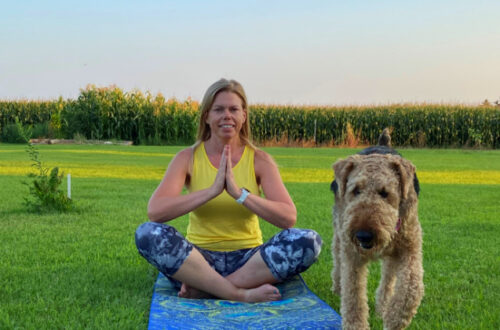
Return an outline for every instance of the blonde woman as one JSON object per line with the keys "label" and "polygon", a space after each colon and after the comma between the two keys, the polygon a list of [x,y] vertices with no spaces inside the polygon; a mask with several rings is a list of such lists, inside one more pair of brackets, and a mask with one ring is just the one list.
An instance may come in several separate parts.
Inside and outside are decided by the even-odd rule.
{"label": "blonde woman", "polygon": [[[247,101],[243,88],[237,81],[222,79],[209,86],[200,107],[201,113],[198,132],[198,140],[195,145],[179,152],[170,163],[164,177],[150,199],[148,206],[148,216],[151,221],[140,225],[135,235],[138,252],[149,262],[179,286],[179,297],[196,298],[212,296],[224,299],[249,302],[275,301],[281,299],[280,291],[273,285],[305,270],[316,261],[321,249],[322,240],[313,230],[295,229],[297,211],[282,181],[276,164],[268,154],[251,145]],[[284,230],[263,244],[258,217]],[[185,239],[175,228],[164,223],[189,213],[189,223]],[[180,194],[185,186],[188,194]]]}

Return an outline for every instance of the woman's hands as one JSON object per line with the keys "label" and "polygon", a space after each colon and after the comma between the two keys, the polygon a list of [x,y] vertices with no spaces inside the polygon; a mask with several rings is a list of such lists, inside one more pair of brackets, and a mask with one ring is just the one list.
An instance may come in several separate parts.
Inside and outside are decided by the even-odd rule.
{"label": "woman's hands", "polygon": [[229,195],[236,199],[238,199],[243,191],[237,186],[232,169],[231,149],[229,145],[226,145],[224,149],[224,150],[227,154],[227,161],[225,178],[226,180],[226,184],[225,188]]}
{"label": "woman's hands", "polygon": [[219,165],[219,168],[215,178],[214,182],[211,187],[211,191],[213,192],[213,197],[215,197],[222,193],[224,191],[226,184],[226,180],[225,175],[226,177],[227,157],[226,148],[224,148],[221,157]]}
{"label": "woman's hands", "polygon": [[241,190],[236,183],[232,169],[231,150],[229,145],[225,145],[222,153],[218,171],[214,182],[211,188],[216,197],[225,190],[226,190],[229,195],[236,199],[241,195]]}

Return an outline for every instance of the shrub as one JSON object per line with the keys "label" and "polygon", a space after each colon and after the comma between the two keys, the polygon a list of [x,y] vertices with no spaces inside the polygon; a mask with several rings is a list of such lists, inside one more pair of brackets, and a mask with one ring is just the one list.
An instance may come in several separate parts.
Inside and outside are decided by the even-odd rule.
{"label": "shrub", "polygon": [[24,198],[25,204],[30,212],[57,211],[62,212],[70,210],[73,207],[72,200],[65,196],[60,187],[64,173],[59,173],[59,168],[57,167],[50,169],[42,165],[41,161],[39,159],[39,153],[31,143],[29,143],[29,137],[24,135],[25,139],[28,143],[26,150],[28,153],[32,162],[31,166],[34,168],[36,173],[31,173],[27,175],[32,181],[24,183],[29,186],[29,192],[30,196]]}
{"label": "shrub", "polygon": [[12,143],[26,143],[26,135],[28,140],[32,133],[29,127],[24,128],[16,116],[14,123],[8,124],[3,127],[2,131],[1,138],[3,142]]}
{"label": "shrub", "polygon": [[49,132],[49,123],[45,122],[46,123],[38,123],[33,126],[32,132],[31,136],[34,138],[50,138],[54,137],[50,135]]}
{"label": "shrub", "polygon": [[7,125],[3,127],[2,132],[1,138],[3,142],[12,143],[22,143],[25,141],[24,140],[20,134],[18,128],[16,124],[7,124]]}

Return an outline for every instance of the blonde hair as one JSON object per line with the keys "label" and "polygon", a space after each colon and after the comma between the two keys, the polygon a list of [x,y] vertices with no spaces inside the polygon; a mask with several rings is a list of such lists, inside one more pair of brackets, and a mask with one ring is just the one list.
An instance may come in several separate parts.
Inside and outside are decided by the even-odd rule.
{"label": "blonde hair", "polygon": [[243,111],[245,111],[247,116],[239,133],[239,136],[242,142],[255,150],[255,146],[251,143],[251,135],[247,100],[245,92],[241,84],[234,80],[229,80],[222,78],[211,85],[206,91],[199,109],[200,115],[198,131],[197,136],[197,140],[194,146],[199,145],[202,141],[207,141],[211,136],[210,126],[206,122],[207,117],[217,95],[221,92],[230,92],[238,95],[242,102]]}

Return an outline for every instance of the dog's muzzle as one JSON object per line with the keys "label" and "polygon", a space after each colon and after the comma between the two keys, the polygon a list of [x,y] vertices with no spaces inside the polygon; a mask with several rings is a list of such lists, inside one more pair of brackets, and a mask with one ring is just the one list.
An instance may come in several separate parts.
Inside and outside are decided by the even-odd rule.
{"label": "dog's muzzle", "polygon": [[360,230],[362,231],[357,231],[355,234],[356,239],[359,241],[360,245],[363,249],[371,249],[373,246],[373,242],[375,238],[375,236],[372,232],[368,231],[366,231]]}

